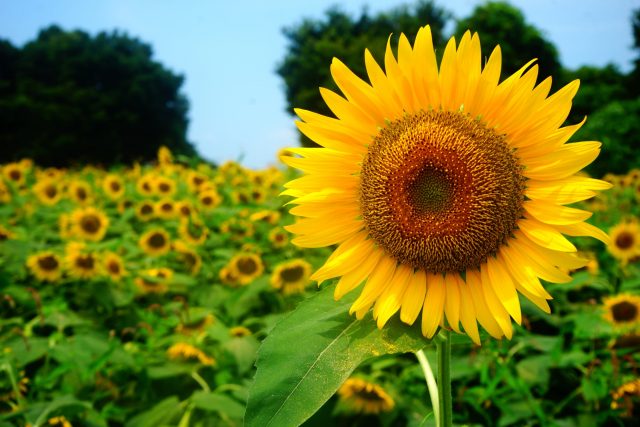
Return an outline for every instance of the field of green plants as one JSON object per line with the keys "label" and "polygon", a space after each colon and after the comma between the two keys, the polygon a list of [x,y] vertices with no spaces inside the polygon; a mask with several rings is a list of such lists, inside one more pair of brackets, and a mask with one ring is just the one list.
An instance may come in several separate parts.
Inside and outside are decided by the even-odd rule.
{"label": "field of green plants", "polygon": [[[253,171],[231,161],[216,167],[173,156],[162,148],[155,163],[103,170],[89,166],[80,170],[44,169],[27,159],[0,167],[0,426],[242,426],[260,343],[277,323],[318,289],[308,276],[325,261],[332,249],[301,249],[291,244],[285,227],[293,222],[282,185],[297,173],[283,165]],[[606,175],[615,187],[585,203],[594,214],[590,222],[608,232],[614,242],[608,249],[594,239],[573,239],[583,255],[591,260],[585,270],[572,272],[572,283],[545,285],[554,298],[549,316],[522,299],[523,321],[511,340],[498,341],[482,334],[482,346],[475,346],[467,336],[454,336],[452,366],[454,423],[467,425],[550,426],[633,425],[640,413],[640,263],[640,171],[634,169],[626,175]],[[312,426],[426,426],[434,423],[423,373],[413,354],[373,357],[364,361],[342,387],[305,425]],[[426,348],[427,357],[434,357],[431,347]],[[291,349],[305,342],[290,342]]]}

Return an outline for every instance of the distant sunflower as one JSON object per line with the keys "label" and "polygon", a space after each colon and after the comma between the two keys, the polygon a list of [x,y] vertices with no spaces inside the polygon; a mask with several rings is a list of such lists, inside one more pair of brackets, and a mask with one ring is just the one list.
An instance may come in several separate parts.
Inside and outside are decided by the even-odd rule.
{"label": "distant sunflower", "polygon": [[615,410],[624,410],[623,417],[630,417],[638,415],[634,410],[640,403],[640,378],[637,378],[622,385],[612,392],[612,399],[611,408]]}
{"label": "distant sunflower", "polygon": [[219,278],[223,284],[230,285],[237,285],[238,283],[238,278],[232,270],[228,266],[224,266],[219,272]]}
{"label": "distant sunflower", "polygon": [[91,202],[92,191],[90,184],[85,181],[79,180],[73,180],[68,184],[67,191],[69,198],[77,203],[82,204],[86,204]]}
{"label": "distant sunflower", "polygon": [[169,284],[173,276],[173,270],[166,268],[152,268],[154,269],[143,270],[139,276],[135,278],[134,282],[139,289],[144,293],[161,294],[167,292]]}
{"label": "distant sunflower", "polygon": [[84,252],[74,251],[67,254],[65,258],[66,266],[70,276],[79,279],[89,279],[95,277],[101,273],[101,263],[94,253],[90,252]]}
{"label": "distant sunflower", "polygon": [[191,192],[195,193],[200,191],[202,185],[208,180],[208,176],[193,170],[187,172],[186,180],[188,188]]}
{"label": "distant sunflower", "polygon": [[312,278],[318,282],[340,277],[335,292],[336,299],[367,282],[350,310],[360,320],[373,306],[373,315],[380,328],[398,311],[403,322],[413,324],[422,311],[422,334],[430,339],[445,322],[458,333],[461,325],[474,342],[480,343],[477,321],[495,338],[513,336],[511,319],[522,322],[518,292],[548,313],[550,296],[538,281],[566,282],[572,279],[559,268],[570,269],[585,263],[575,256],[576,248],[564,235],[597,237],[607,243],[607,235],[585,221],[592,213],[565,206],[594,196],[596,190],[608,189],[611,184],[575,174],[598,156],[600,142],[566,143],[582,124],[563,127],[579,84],[576,80],[549,97],[551,77],[536,85],[539,67],[531,62],[500,83],[501,52],[498,46],[485,62],[478,35],[466,31],[457,47],[454,37],[447,44],[438,67],[429,26],[419,29],[413,48],[405,35],[400,35],[397,61],[388,42],[383,72],[370,53],[365,51],[366,70],[371,84],[359,78],[336,58],[331,65],[332,76],[345,97],[323,88],[319,91],[337,119],[298,109],[298,129],[323,148],[292,148],[288,150],[302,157],[282,157],[283,162],[306,172],[306,176],[288,182],[284,194],[294,197],[291,213],[304,218],[285,228],[298,235],[292,242],[302,247],[339,246]]}
{"label": "distant sunflower", "polygon": [[174,218],[176,215],[176,211],[174,201],[168,198],[164,198],[160,200],[155,204],[155,210],[159,218],[168,219]]}
{"label": "distant sunflower", "polygon": [[175,203],[175,210],[178,216],[182,218],[190,218],[194,213],[194,209],[190,201],[186,200],[182,200]]}
{"label": "distant sunflower", "polygon": [[17,186],[20,186],[24,184],[26,179],[25,172],[25,168],[19,163],[8,163],[2,167],[2,173],[6,180],[12,183]]}
{"label": "distant sunflower", "polygon": [[137,179],[136,186],[138,193],[144,196],[149,196],[153,195],[155,190],[154,187],[154,182],[155,180],[153,175],[149,174],[145,174]]}
{"label": "distant sunflower", "polygon": [[215,365],[215,360],[211,357],[207,355],[201,350],[194,346],[187,343],[181,343],[183,342],[172,345],[167,351],[167,354],[170,359],[174,359],[190,360],[194,359],[199,361],[201,364],[209,366]]}
{"label": "distant sunflower", "polygon": [[209,233],[209,230],[204,223],[200,220],[193,218],[189,219],[183,218],[180,223],[178,230],[180,237],[188,243],[194,245],[199,245],[203,244],[206,240]]}
{"label": "distant sunflower", "polygon": [[337,393],[342,403],[353,412],[365,414],[378,414],[384,412],[389,412],[395,407],[395,402],[387,392],[380,386],[358,378],[349,378],[339,389]]}
{"label": "distant sunflower", "polygon": [[157,154],[157,158],[159,165],[164,166],[169,165],[173,163],[173,157],[172,153],[169,148],[165,146],[161,146],[158,150]]}
{"label": "distant sunflower", "polygon": [[619,295],[608,297],[603,300],[603,305],[605,309],[604,318],[614,326],[621,329],[638,328],[640,325],[640,296],[628,294],[619,294]]}
{"label": "distant sunflower", "polygon": [[176,182],[172,179],[168,177],[164,176],[157,176],[153,182],[153,186],[156,194],[164,197],[168,197],[173,195],[176,191],[177,187]]}
{"label": "distant sunflower", "polygon": [[188,336],[203,332],[208,326],[212,325],[215,321],[215,318],[212,314],[208,313],[203,316],[203,317],[195,319],[191,319],[185,323],[181,323],[175,328],[175,332],[183,334]]}
{"label": "distant sunflower", "polygon": [[177,254],[179,258],[184,264],[187,270],[193,275],[197,275],[200,270],[202,266],[202,259],[198,252],[193,249],[183,242],[178,240],[173,243],[173,247]]}
{"label": "distant sunflower", "polygon": [[237,282],[242,285],[245,285],[250,283],[262,274],[264,270],[264,265],[260,257],[256,254],[240,254],[233,257],[230,261],[228,265],[232,275],[237,278]]}
{"label": "distant sunflower", "polygon": [[626,222],[622,222],[616,225],[609,230],[609,234],[611,242],[607,247],[608,251],[616,258],[620,260],[622,265],[626,265],[630,259],[640,255],[640,227],[636,221],[628,221]]}
{"label": "distant sunflower", "polygon": [[219,227],[221,233],[229,233],[233,239],[241,240],[247,237],[253,236],[255,232],[254,226],[252,222],[244,219],[235,217],[232,217],[227,220],[221,223]]}
{"label": "distant sunflower", "polygon": [[51,206],[58,203],[62,196],[62,189],[60,184],[57,180],[51,179],[41,179],[34,185],[33,190],[34,193],[38,199],[42,204]]}
{"label": "distant sunflower", "polygon": [[113,174],[109,174],[102,180],[102,187],[103,191],[109,199],[113,200],[117,200],[121,198],[125,193],[125,187],[124,182],[120,176]]}
{"label": "distant sunflower", "polygon": [[274,248],[281,248],[287,245],[289,241],[288,235],[282,227],[275,227],[269,232],[268,237],[269,240],[272,244]]}
{"label": "distant sunflower", "polygon": [[271,276],[270,282],[273,287],[281,291],[284,295],[288,295],[296,293],[302,293],[308,283],[312,268],[309,263],[302,259],[296,259],[279,264],[276,266]]}
{"label": "distant sunflower", "polygon": [[136,206],[135,214],[136,212],[136,217],[142,221],[147,221],[151,219],[155,216],[155,204],[149,200],[145,200],[138,203]]}
{"label": "distant sunflower", "polygon": [[34,276],[42,281],[55,282],[59,280],[62,274],[62,265],[60,257],[56,254],[50,251],[44,251],[31,255],[27,260],[26,265]]}
{"label": "distant sunflower", "polygon": [[120,282],[125,275],[127,275],[127,270],[126,272],[124,262],[119,255],[113,252],[108,252],[103,255],[103,265],[105,274],[115,282]]}
{"label": "distant sunflower", "polygon": [[243,326],[237,326],[230,328],[229,333],[232,337],[236,337],[237,338],[249,336],[252,334],[251,330]]}
{"label": "distant sunflower", "polygon": [[264,222],[273,225],[277,224],[281,216],[279,212],[271,210],[264,210],[253,213],[250,217],[250,220],[256,222]]}
{"label": "distant sunflower", "polygon": [[215,191],[211,190],[201,192],[198,196],[199,205],[206,210],[209,210],[219,206],[222,201],[222,199],[219,194]]}
{"label": "distant sunflower", "polygon": [[130,199],[126,198],[124,199],[120,199],[118,202],[117,207],[117,211],[122,214],[123,213],[134,206],[134,202]]}
{"label": "distant sunflower", "polygon": [[102,240],[108,228],[110,222],[108,216],[100,210],[94,207],[87,207],[74,210],[71,215],[72,231],[74,235],[82,239],[93,241],[98,241]]}
{"label": "distant sunflower", "polygon": [[170,236],[166,230],[159,228],[157,229],[153,229],[148,231],[141,236],[139,240],[139,246],[147,255],[163,255],[170,251],[171,245]]}

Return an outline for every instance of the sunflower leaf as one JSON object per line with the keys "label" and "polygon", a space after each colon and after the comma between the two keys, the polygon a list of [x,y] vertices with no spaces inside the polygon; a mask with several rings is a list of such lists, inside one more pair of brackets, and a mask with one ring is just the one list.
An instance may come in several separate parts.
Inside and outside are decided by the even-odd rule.
{"label": "sunflower leaf", "polygon": [[405,325],[394,319],[380,331],[370,316],[360,321],[348,314],[348,307],[358,295],[354,291],[336,303],[333,298],[333,286],[329,286],[300,304],[297,309],[278,323],[261,345],[258,354],[256,375],[250,391],[245,418],[245,426],[277,427],[298,426],[315,413],[337,390],[359,364],[370,357],[396,353],[415,352],[425,347],[430,342],[421,335],[419,328]]}

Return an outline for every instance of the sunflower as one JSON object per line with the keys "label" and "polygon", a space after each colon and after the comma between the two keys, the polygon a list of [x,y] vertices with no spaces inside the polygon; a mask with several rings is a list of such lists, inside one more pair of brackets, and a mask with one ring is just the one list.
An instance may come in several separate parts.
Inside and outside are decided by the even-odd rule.
{"label": "sunflower", "polygon": [[82,239],[93,241],[99,241],[103,239],[109,225],[109,219],[105,213],[94,207],[79,208],[72,212],[71,217],[72,231],[74,235]]}
{"label": "sunflower", "polygon": [[8,163],[2,167],[2,173],[7,181],[11,182],[17,186],[20,186],[24,184],[26,179],[25,172],[25,168],[19,163]]}
{"label": "sunflower", "polygon": [[112,281],[116,282],[120,282],[121,280],[127,273],[125,269],[124,262],[121,257],[117,254],[113,252],[108,252],[104,254],[103,259],[104,272],[110,277]]}
{"label": "sunflower", "polygon": [[288,239],[288,235],[282,227],[275,227],[269,232],[268,237],[269,241],[271,242],[274,248],[281,248],[287,245],[289,240]]}
{"label": "sunflower", "polygon": [[62,264],[58,255],[50,251],[43,251],[29,256],[26,262],[27,267],[36,278],[43,281],[55,282],[60,279],[62,272]]}
{"label": "sunflower", "polygon": [[173,156],[169,148],[165,146],[161,146],[158,150],[157,154],[157,158],[159,165],[169,165],[173,163]]}
{"label": "sunflower", "polygon": [[203,332],[205,328],[206,328],[214,323],[215,319],[213,315],[207,312],[203,317],[192,320],[187,323],[181,323],[175,328],[175,332],[178,333],[189,336],[194,334]]}
{"label": "sunflower", "polygon": [[91,202],[91,186],[86,181],[78,180],[72,180],[67,189],[67,193],[70,199],[80,204],[86,204]]}
{"label": "sunflower", "polygon": [[53,179],[41,179],[33,186],[33,191],[36,196],[41,203],[50,206],[54,205],[58,203],[62,196],[62,192],[61,187],[58,181]]}
{"label": "sunflower", "polygon": [[264,266],[260,257],[256,254],[248,254],[244,253],[235,256],[231,259],[228,265],[230,271],[233,277],[236,277],[239,284],[244,285],[251,283],[251,282],[262,274],[264,270]]}
{"label": "sunflower", "polygon": [[200,191],[202,185],[208,180],[207,176],[203,174],[193,170],[188,170],[186,178],[187,185],[190,191],[195,193]]}
{"label": "sunflower", "polygon": [[102,180],[102,189],[109,199],[114,200],[118,200],[124,195],[125,191],[125,186],[123,181],[121,177],[117,175],[113,174],[109,174]]}
{"label": "sunflower", "polygon": [[341,401],[347,408],[356,413],[369,414],[378,414],[382,412],[389,412],[395,407],[395,402],[387,392],[380,386],[358,378],[348,378],[345,382],[339,389],[337,393]]}
{"label": "sunflower", "polygon": [[125,212],[134,205],[133,201],[130,199],[126,198],[118,201],[117,207],[117,211],[121,214]]}
{"label": "sunflower", "polygon": [[270,210],[263,210],[254,213],[249,217],[251,221],[258,222],[265,222],[269,224],[273,225],[277,224],[280,219],[280,213],[276,211]]}
{"label": "sunflower", "polygon": [[224,266],[219,272],[219,278],[222,283],[228,285],[237,285],[238,283],[238,278],[231,269],[227,266]]}
{"label": "sunflower", "polygon": [[604,318],[614,326],[622,329],[637,328],[640,324],[640,296],[628,294],[619,294],[619,295],[608,297],[603,300],[603,305],[605,309]]}
{"label": "sunflower", "polygon": [[200,206],[207,210],[212,209],[218,206],[222,202],[222,198],[220,196],[216,191],[212,190],[207,190],[198,194],[198,199]]}
{"label": "sunflower", "polygon": [[611,242],[607,247],[608,251],[624,265],[625,265],[632,259],[640,254],[640,227],[636,221],[626,221],[616,225],[609,230],[609,234]]}
{"label": "sunflower", "polygon": [[157,228],[148,231],[141,236],[139,240],[139,246],[147,255],[160,255],[165,254],[170,251],[171,246],[170,237],[167,231],[161,228]]}
{"label": "sunflower", "polygon": [[199,245],[205,242],[207,238],[209,233],[209,229],[203,224],[201,220],[194,218],[188,218],[190,219],[183,218],[180,223],[178,230],[180,237],[184,240],[190,244],[195,245]]}
{"label": "sunflower", "polygon": [[237,326],[230,328],[229,333],[232,337],[240,338],[241,337],[249,336],[253,333],[249,329],[243,326]]}
{"label": "sunflower", "polygon": [[192,248],[183,242],[178,240],[173,243],[173,247],[177,254],[179,258],[184,264],[187,270],[193,275],[197,275],[200,270],[202,266],[202,260],[199,254]]}
{"label": "sunflower", "polygon": [[174,194],[177,188],[176,183],[173,179],[163,176],[157,176],[153,181],[153,186],[155,193],[161,196],[168,197]]}
{"label": "sunflower", "polygon": [[140,177],[139,177],[136,183],[136,186],[138,193],[144,196],[150,196],[154,194],[154,183],[155,179],[153,175],[148,173]]}
{"label": "sunflower", "polygon": [[232,217],[227,220],[221,223],[219,227],[221,233],[229,233],[232,238],[240,240],[253,235],[255,231],[253,223],[247,220],[235,217]]}
{"label": "sunflower", "polygon": [[176,213],[175,205],[174,201],[168,198],[164,198],[156,203],[155,208],[156,213],[159,218],[168,219],[175,217]]}
{"label": "sunflower", "polygon": [[312,268],[309,263],[302,259],[295,259],[290,261],[282,263],[276,266],[271,276],[270,282],[273,287],[281,291],[284,295],[288,295],[296,293],[302,293],[308,283]]}
{"label": "sunflower", "polygon": [[195,359],[204,365],[210,366],[215,365],[215,360],[206,354],[201,350],[187,343],[180,342],[173,345],[167,350],[167,354],[170,359],[177,359],[188,360]]}
{"label": "sunflower", "polygon": [[178,215],[179,216],[183,218],[190,218],[194,211],[193,207],[190,201],[186,200],[182,200],[175,203],[175,210]]}
{"label": "sunflower", "polygon": [[12,231],[1,224],[0,225],[0,242],[13,239],[16,237],[16,234]]}
{"label": "sunflower", "polygon": [[166,268],[153,268],[141,272],[141,275],[135,278],[134,282],[142,292],[147,293],[164,294],[168,289],[168,285],[173,275],[173,270]]}
{"label": "sunflower", "polygon": [[155,204],[149,200],[145,200],[138,203],[136,207],[135,213],[137,218],[143,221],[147,221],[155,216]]}
{"label": "sunflower", "polygon": [[65,258],[66,266],[70,276],[79,279],[89,279],[94,277],[101,273],[101,263],[94,253],[77,251],[69,251]]}
{"label": "sunflower", "polygon": [[51,418],[47,421],[49,426],[66,427],[73,427],[71,423],[63,416],[57,416]]}
{"label": "sunflower", "polygon": [[579,84],[576,80],[549,97],[551,77],[536,85],[539,67],[531,62],[500,83],[501,51],[497,46],[483,67],[479,36],[466,31],[457,47],[454,37],[448,42],[438,68],[429,26],[419,29],[413,48],[405,35],[400,35],[398,61],[387,44],[384,72],[366,50],[365,65],[371,84],[360,79],[336,58],[331,65],[331,74],[345,97],[325,89],[320,92],[337,119],[298,109],[298,128],[322,148],[290,148],[299,157],[282,157],[283,162],[306,172],[306,176],[288,182],[284,194],[294,197],[291,213],[304,218],[285,228],[298,235],[292,242],[304,248],[339,245],[327,261],[311,278],[319,282],[340,276],[335,292],[336,299],[367,281],[350,310],[359,320],[373,307],[373,315],[380,328],[399,310],[401,320],[412,325],[422,311],[422,334],[430,339],[445,320],[450,328],[460,333],[460,324],[475,343],[480,342],[476,320],[494,337],[512,336],[512,320],[522,322],[518,292],[548,313],[550,296],[538,281],[567,282],[572,279],[559,268],[574,268],[585,263],[575,256],[576,248],[562,234],[596,237],[607,242],[607,235],[584,221],[592,213],[565,206],[594,196],[595,191],[611,187],[608,183],[574,174],[595,159],[600,149],[600,142],[565,143],[582,124],[562,127]]}
{"label": "sunflower", "polygon": [[622,385],[612,392],[612,398],[611,409],[625,409],[624,417],[630,417],[634,415],[634,408],[640,401],[640,378],[637,378]]}

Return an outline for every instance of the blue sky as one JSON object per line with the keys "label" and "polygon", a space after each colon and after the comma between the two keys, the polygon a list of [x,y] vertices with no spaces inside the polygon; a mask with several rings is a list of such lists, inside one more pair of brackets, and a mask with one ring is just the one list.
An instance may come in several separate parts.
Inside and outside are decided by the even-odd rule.
{"label": "blue sky", "polygon": [[[328,7],[339,2],[322,0],[221,1],[117,0],[1,0],[0,5],[0,37],[21,45],[35,37],[40,28],[56,23],[66,29],[81,29],[93,34],[103,30],[121,30],[152,45],[156,59],[172,70],[185,75],[186,79],[183,89],[190,102],[190,117],[189,138],[206,158],[219,162],[229,159],[239,160],[251,167],[263,167],[275,161],[275,153],[279,148],[296,144],[296,132],[292,117],[285,110],[283,83],[273,70],[286,53],[286,41],[281,32],[281,28],[300,22],[304,17],[321,18]],[[583,65],[603,65],[611,62],[628,72],[634,57],[630,18],[633,9],[640,7],[639,0],[512,0],[524,13],[527,20],[540,29],[558,48],[562,63],[570,69]],[[357,15],[366,4],[372,13],[411,2],[400,0],[342,0],[342,9]],[[436,1],[459,17],[468,16],[479,1],[475,0]]]}

